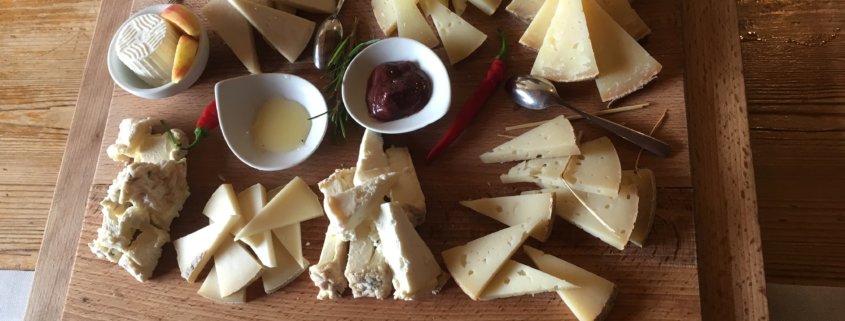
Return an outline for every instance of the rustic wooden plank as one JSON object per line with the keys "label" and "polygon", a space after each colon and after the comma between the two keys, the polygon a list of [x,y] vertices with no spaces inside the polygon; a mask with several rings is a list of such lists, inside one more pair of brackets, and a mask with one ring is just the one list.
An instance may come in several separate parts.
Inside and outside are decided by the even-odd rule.
{"label": "rustic wooden plank", "polygon": [[845,24],[845,8],[838,2],[810,1],[789,1],[767,2],[742,1],[740,5],[740,32],[747,40],[742,43],[752,141],[760,207],[760,220],[767,280],[781,283],[845,287],[845,277],[841,272],[845,267],[845,206],[841,193],[845,185],[845,93],[845,66],[841,62],[841,53],[845,51],[842,29]]}
{"label": "rustic wooden plank", "polygon": [[686,80],[690,143],[696,149],[691,154],[691,164],[694,173],[693,182],[695,190],[696,230],[699,243],[699,269],[702,300],[702,316],[708,320],[766,320],[768,316],[754,178],[753,174],[739,39],[738,34],[736,3],[730,0],[684,1],[684,31],[687,66]]}

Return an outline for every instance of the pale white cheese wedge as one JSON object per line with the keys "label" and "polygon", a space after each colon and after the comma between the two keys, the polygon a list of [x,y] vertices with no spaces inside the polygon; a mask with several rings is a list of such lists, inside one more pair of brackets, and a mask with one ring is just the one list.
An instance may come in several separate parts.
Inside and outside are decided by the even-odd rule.
{"label": "pale white cheese wedge", "polygon": [[322,207],[317,196],[311,189],[304,180],[299,177],[295,177],[274,197],[257,213],[255,217],[246,224],[236,235],[236,239],[242,239],[244,237],[301,222],[319,217],[323,215]]}
{"label": "pale white cheese wedge", "polygon": [[201,296],[214,301],[222,303],[246,303],[246,290],[245,288],[235,292],[230,295],[225,297],[221,297],[220,294],[218,278],[215,265],[213,266],[199,289],[197,293]]}
{"label": "pale white cheese wedge", "polygon": [[559,158],[541,158],[524,161],[511,168],[507,173],[500,176],[501,182],[507,184],[524,182],[537,184],[542,187],[565,187],[565,182],[562,176],[571,157],[561,157]]}
{"label": "pale white cheese wedge", "polygon": [[467,6],[467,0],[452,0],[452,6],[454,10],[454,11],[458,16],[462,15],[465,10]]}
{"label": "pale white cheese wedge", "polygon": [[336,8],[336,0],[274,0],[278,6],[280,4],[301,10],[306,12],[322,14],[330,14],[335,12]]}
{"label": "pale white cheese wedge", "polygon": [[124,164],[141,163],[161,164],[170,160],[179,160],[184,158],[187,153],[179,148],[187,145],[187,138],[180,129],[170,129],[174,141],[165,133],[153,134],[153,128],[158,123],[151,118],[137,119],[128,118],[120,121],[118,136],[114,144],[108,146],[107,154],[112,160],[124,162]]}
{"label": "pale white cheese wedge", "polygon": [[398,36],[413,39],[429,47],[435,47],[440,43],[417,6],[417,0],[394,0],[394,8],[396,12]]}
{"label": "pale white cheese wedge", "polygon": [[[360,237],[349,242],[349,250],[346,267],[344,274],[351,290],[354,298],[367,297],[373,297],[379,299],[383,299],[389,296],[392,289],[392,274],[391,269],[386,262],[381,248],[376,248],[377,244],[370,237]],[[371,226],[368,224],[358,226],[358,235],[369,235]]]}
{"label": "pale white cheese wedge", "polygon": [[[276,239],[272,238],[275,257],[277,263],[276,267],[265,269],[261,275],[263,286],[265,293],[270,294],[286,286],[302,274],[310,263],[302,257],[301,261],[296,258]],[[297,226],[300,224],[294,224]]]}
{"label": "pale white cheese wedge", "polygon": [[393,201],[401,203],[406,209],[410,220],[415,227],[425,222],[426,212],[426,207],[425,198],[414,166],[408,148],[392,147],[386,150],[390,171],[400,173],[397,181],[390,191],[389,198]]}
{"label": "pale white cheese wedge", "polygon": [[315,27],[315,23],[311,21],[286,12],[257,4],[249,0],[228,0],[264,37],[270,45],[271,45],[290,62],[295,62],[309,42]]}
{"label": "pale white cheese wedge", "polygon": [[233,224],[233,232],[243,226],[241,211],[239,205],[238,199],[231,184],[222,184],[212,193],[203,210],[203,214],[210,219],[211,222],[218,222],[227,221],[234,218],[236,220]]}
{"label": "pale white cheese wedge", "polygon": [[408,219],[403,207],[398,202],[382,203],[379,214],[375,220],[375,224],[381,243],[381,249],[386,261],[393,273],[394,299],[411,300],[422,294],[433,293],[438,287],[442,272],[431,251],[416,231]]}
{"label": "pale white cheese wedge", "polygon": [[572,157],[567,168],[563,173],[563,177],[573,189],[612,197],[617,195],[622,178],[621,163],[613,143],[607,137],[603,137],[587,142],[581,145],[581,155]]}
{"label": "pale white cheese wedge", "polygon": [[330,231],[326,235],[318,263],[309,267],[309,271],[310,277],[319,290],[317,297],[320,300],[340,298],[347,287],[348,283],[344,275],[344,269],[346,264],[348,252],[348,242]]}
{"label": "pale white cheese wedge", "polygon": [[225,238],[219,249],[214,256],[214,262],[218,277],[218,286],[221,297],[226,297],[244,288],[251,283],[259,278],[264,268],[239,242],[234,241],[230,238]]}
{"label": "pale white cheese wedge", "polygon": [[329,229],[345,240],[352,240],[358,237],[355,232],[356,228],[363,222],[370,220],[378,211],[378,207],[382,202],[384,197],[389,193],[390,189],[396,182],[398,178],[398,174],[394,173],[387,173],[379,176],[368,181],[363,184],[334,195],[326,195],[326,203],[330,210],[326,212],[330,222]]}
{"label": "pale white cheese wedge", "polygon": [[592,39],[592,45],[595,51],[595,57],[599,72],[596,82],[602,101],[609,101],[621,98],[641,88],[654,79],[663,67],[632,37],[618,24],[593,0],[584,0],[584,11],[587,16],[587,23]]}
{"label": "pale white cheese wedge", "polygon": [[479,300],[483,290],[505,263],[525,240],[533,227],[526,224],[522,224],[507,228],[442,252],[446,267],[460,288],[473,300]]}
{"label": "pale white cheese wedge", "polygon": [[260,64],[256,52],[252,28],[246,18],[226,0],[211,0],[202,8],[202,12],[211,27],[227,45],[247,69],[250,73],[254,74],[261,73]]}
{"label": "pale white cheese wedge", "polygon": [[596,0],[599,5],[630,35],[635,39],[639,40],[650,34],[651,30],[632,7],[628,0]]}
{"label": "pale white cheese wedge", "polygon": [[527,22],[531,22],[535,17],[537,13],[543,4],[549,1],[547,0],[512,0],[508,6],[506,6],[506,10],[520,20]]}
{"label": "pale white cheese wedge", "polygon": [[456,64],[467,57],[481,46],[487,38],[485,34],[451,11],[437,0],[421,0],[424,9],[431,17],[451,64]]}
{"label": "pale white cheese wedge", "polygon": [[581,1],[570,0],[568,1],[559,1],[554,16],[551,21],[531,71],[531,75],[542,77],[555,81],[564,82],[571,82],[595,78],[601,69],[598,67],[594,51],[595,46],[591,41],[593,30],[589,29]]}
{"label": "pale white cheese wedge", "polygon": [[170,83],[174,59],[179,33],[175,26],[167,22],[157,14],[143,14],[132,19],[125,23],[123,28],[119,32],[117,42],[117,54],[119,59],[143,81],[152,87],[158,87]]}
{"label": "pale white cheese wedge", "polygon": [[371,0],[371,6],[378,25],[386,37],[389,36],[396,30],[397,23],[396,12],[394,5],[394,0]]}
{"label": "pale white cheese wedge", "polygon": [[493,15],[503,0],[467,0],[483,12],[488,15]]}
{"label": "pale white cheese wedge", "polygon": [[513,260],[508,260],[490,282],[479,299],[484,300],[489,300],[542,293],[551,292],[567,289],[577,288],[577,286],[556,277]]}
{"label": "pale white cheese wedge", "polygon": [[[256,184],[237,194],[239,206],[241,210],[241,222],[247,222],[251,220],[259,210],[263,208],[267,202],[266,190],[262,184]],[[243,239],[243,242],[251,248],[256,256],[265,267],[274,267],[277,265],[273,240],[271,230],[248,236]]]}
{"label": "pale white cheese wedge", "polygon": [[562,289],[557,292],[567,306],[579,321],[600,321],[606,317],[613,305],[617,292],[615,284],[599,276],[563,260],[545,253],[526,245],[524,249],[529,258],[537,265],[539,269],[558,278],[563,279],[579,287],[578,288]]}
{"label": "pale white cheese wedge", "polygon": [[511,140],[492,149],[492,151],[482,154],[479,158],[485,163],[506,162],[532,159],[537,158],[550,158],[563,157],[573,155],[577,155],[581,153],[576,143],[574,131],[571,124],[565,117],[561,115],[541,125],[534,128]]}
{"label": "pale white cheese wedge", "polygon": [[641,169],[629,174],[629,171],[623,171],[623,177],[635,175],[637,183],[637,189],[639,201],[638,204],[638,212],[633,231],[630,238],[630,242],[637,246],[642,247],[651,230],[653,223],[656,210],[657,200],[656,198],[657,194],[655,178],[653,172],[649,169]]}
{"label": "pale white cheese wedge", "polygon": [[537,50],[541,48],[544,39],[554,16],[557,11],[558,4],[558,0],[548,0],[544,1],[528,27],[519,40],[519,43],[529,48]]}
{"label": "pale white cheese wedge", "polygon": [[380,134],[366,129],[363,135],[361,143],[359,147],[359,152],[354,174],[353,181],[354,185],[360,185],[380,175],[388,173],[390,170],[388,160],[383,148],[383,140]]}
{"label": "pale white cheese wedge", "polygon": [[177,259],[177,263],[181,272],[181,276],[191,283],[195,282],[197,278],[224,240],[230,239],[229,231],[232,227],[236,217],[233,217],[229,220],[216,222],[174,241],[173,244],[176,251]]}
{"label": "pale white cheese wedge", "polygon": [[554,198],[552,193],[546,193],[544,194],[531,194],[479,199],[468,201],[461,201],[460,204],[507,225],[514,226],[526,223],[535,227],[530,232],[530,236],[542,242],[546,241],[550,235],[553,224],[552,220],[553,206],[553,202]]}

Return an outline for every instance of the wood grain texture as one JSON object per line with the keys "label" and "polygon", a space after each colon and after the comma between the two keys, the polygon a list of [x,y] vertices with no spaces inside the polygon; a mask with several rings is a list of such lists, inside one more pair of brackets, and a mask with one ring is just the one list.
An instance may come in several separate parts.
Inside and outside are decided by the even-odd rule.
{"label": "wood grain texture", "polygon": [[740,6],[740,34],[747,40],[742,43],[751,133],[751,143],[757,180],[763,250],[767,280],[781,283],[845,287],[845,228],[845,199],[841,196],[845,186],[845,86],[845,66],[842,62],[845,40],[841,30],[845,27],[845,6],[840,2],[816,1],[741,1]]}
{"label": "wood grain texture", "polygon": [[690,154],[695,192],[696,230],[699,243],[699,269],[702,298],[702,316],[707,320],[768,320],[762,254],[750,144],[740,48],[738,34],[736,3],[731,0],[685,1],[683,10],[687,73],[686,80],[690,143],[696,149]]}
{"label": "wood grain texture", "polygon": [[71,1],[46,1],[25,0],[0,2],[0,106],[0,201],[0,269],[34,270],[43,232],[78,92],[85,59],[93,32],[94,21],[99,4],[99,0]]}
{"label": "wood grain texture", "polygon": [[[73,255],[75,242],[67,241],[78,238],[82,217],[78,213],[85,212],[85,202],[96,165],[96,154],[102,138],[102,126],[106,118],[113,87],[104,63],[109,42],[98,39],[92,43],[82,79],[83,84],[75,111],[67,147],[65,151],[57,183],[58,189],[52,202],[38,261],[26,313],[26,320],[56,320],[60,318],[67,291],[69,276],[67,272],[72,266],[74,259]],[[100,10],[94,35],[112,34],[118,27],[122,17],[128,16],[129,4],[121,1],[108,1],[109,5],[105,6]]]}

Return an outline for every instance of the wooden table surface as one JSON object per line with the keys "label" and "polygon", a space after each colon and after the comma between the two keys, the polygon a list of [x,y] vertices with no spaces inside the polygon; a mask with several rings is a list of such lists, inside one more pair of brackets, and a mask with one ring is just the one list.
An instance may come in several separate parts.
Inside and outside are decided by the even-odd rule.
{"label": "wooden table surface", "polygon": [[[839,36],[845,23],[845,4],[835,2],[772,0],[749,0],[738,3],[743,59],[758,195],[763,250],[767,280],[782,283],[845,286],[845,206],[845,198],[840,195],[845,183],[845,74],[845,38]],[[34,270],[59,166],[100,2],[96,0],[0,1],[0,54],[3,64],[0,80],[0,269]]]}

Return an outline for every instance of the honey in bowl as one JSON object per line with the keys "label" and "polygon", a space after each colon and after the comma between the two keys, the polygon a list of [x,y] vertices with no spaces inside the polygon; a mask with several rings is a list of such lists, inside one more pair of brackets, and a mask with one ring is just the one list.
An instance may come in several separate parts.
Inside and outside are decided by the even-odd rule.
{"label": "honey in bowl", "polygon": [[258,110],[252,125],[251,132],[254,144],[258,148],[270,152],[285,152],[293,150],[303,145],[309,134],[311,127],[311,122],[308,112],[304,106],[293,100],[278,98],[273,98],[264,103]]}

